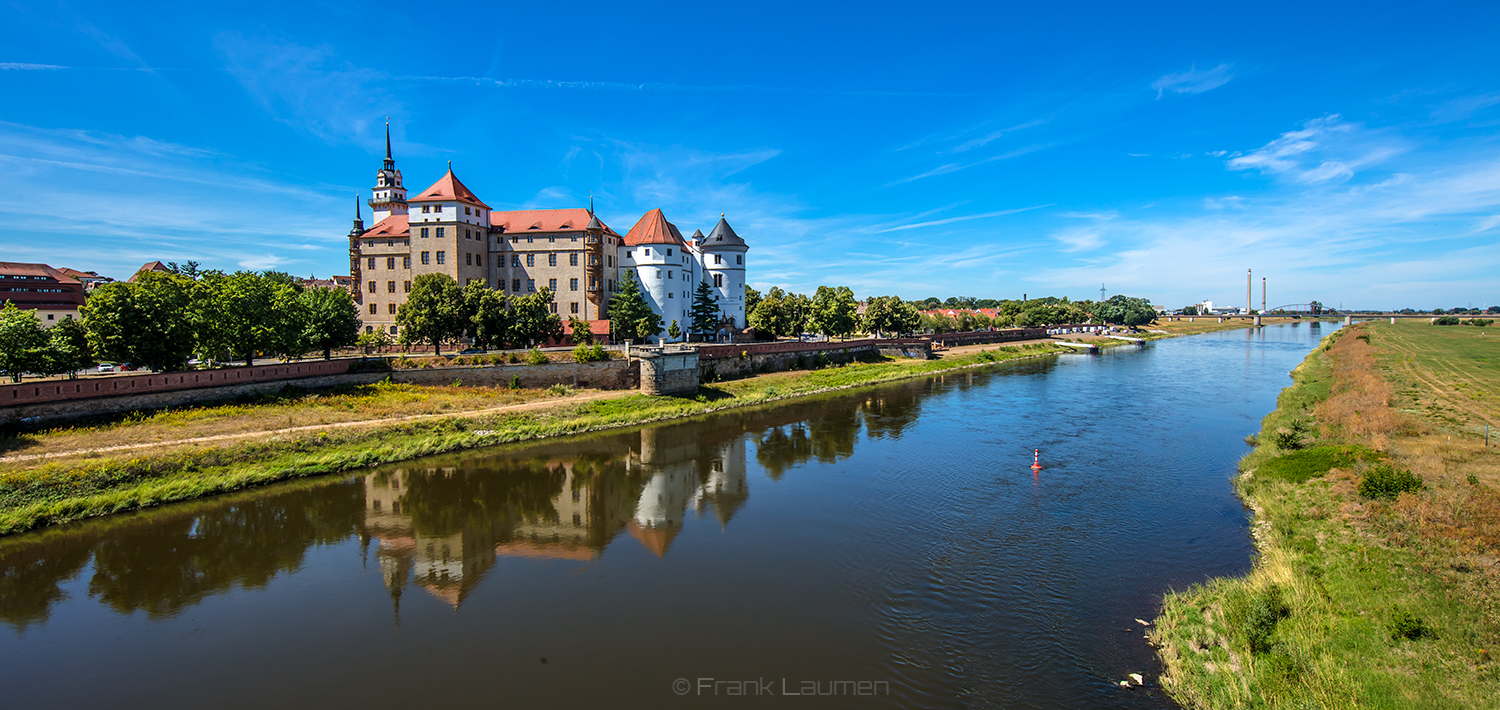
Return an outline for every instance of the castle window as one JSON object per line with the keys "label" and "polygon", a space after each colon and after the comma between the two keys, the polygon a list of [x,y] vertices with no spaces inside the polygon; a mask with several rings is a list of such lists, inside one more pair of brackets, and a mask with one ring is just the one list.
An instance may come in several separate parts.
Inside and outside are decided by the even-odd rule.
{"label": "castle window", "polygon": [[714,263],[717,264],[721,264],[722,262],[722,256],[718,254],[714,254]]}
{"label": "castle window", "polygon": [[387,257],[386,266],[387,270],[395,270],[395,257]]}
{"label": "castle window", "polygon": [[535,254],[526,254],[526,267],[535,267]]}
{"label": "castle window", "polygon": [[526,283],[528,292],[536,292],[535,280],[533,279],[528,279]]}
{"label": "castle window", "polygon": [[403,259],[403,269],[410,269],[412,264],[411,263],[411,257],[406,255]]}
{"label": "castle window", "polygon": [[435,236],[440,239],[444,237],[445,231],[445,227],[437,227]]}
{"label": "castle window", "polygon": [[376,282],[372,280],[368,282],[368,293],[376,293],[377,289]]}
{"label": "castle window", "polygon": [[475,264],[478,266],[483,266],[483,254],[475,254]]}
{"label": "castle window", "polygon": [[390,247],[394,247],[395,245],[395,241],[393,238],[388,240],[387,246]]}
{"label": "castle window", "polygon": [[673,251],[670,247],[666,251],[666,256],[670,257],[671,256],[673,255]]}
{"label": "castle window", "polygon": [[[397,334],[397,326],[393,325],[389,327],[389,332],[392,336]],[[399,512],[398,508],[401,503],[397,502],[393,504],[393,512]]]}
{"label": "castle window", "polygon": [[373,326],[367,325],[366,328],[365,333],[369,333],[373,332]]}
{"label": "castle window", "polygon": [[466,265],[473,266],[472,259],[472,254],[468,253],[465,254],[466,260]]}
{"label": "castle window", "polygon": [[673,279],[674,277],[674,272],[668,269],[667,274],[667,278],[669,279]]}
{"label": "castle window", "polygon": [[397,315],[397,304],[393,302],[388,304],[388,313],[391,315]]}
{"label": "castle window", "polygon": [[572,236],[574,237],[571,237],[570,241],[575,242],[577,242],[578,237],[576,236]]}
{"label": "castle window", "polygon": [[410,294],[412,281],[406,280],[408,281],[403,281],[403,291]]}
{"label": "castle window", "polygon": [[627,251],[624,258],[629,259],[633,258],[632,253],[633,252]]}
{"label": "castle window", "polygon": [[512,254],[512,267],[521,267],[520,255],[516,254]]}
{"label": "castle window", "polygon": [[521,288],[520,279],[512,279],[512,292],[520,292]]}
{"label": "castle window", "polygon": [[606,267],[613,267],[613,255],[606,255]]}
{"label": "castle window", "polygon": [[438,213],[442,212],[442,207],[444,207],[440,204],[436,204],[438,205],[433,205],[433,212]]}
{"label": "castle window", "polygon": [[549,279],[548,288],[551,291],[555,293],[557,290],[557,279],[553,278],[554,279]]}
{"label": "castle window", "polygon": [[388,281],[388,293],[396,293],[396,281]]}
{"label": "castle window", "polygon": [[576,278],[570,278],[570,291],[578,291],[579,280]]}
{"label": "castle window", "polygon": [[614,285],[614,281],[612,279],[607,281],[608,290],[612,293],[615,291]]}
{"label": "castle window", "polygon": [[420,255],[421,264],[426,265],[430,264],[430,252],[426,251],[422,251]]}
{"label": "castle window", "polygon": [[378,314],[378,304],[374,303],[370,303],[368,307],[369,307],[369,313],[373,315]]}
{"label": "castle window", "polygon": [[420,238],[429,238],[429,227],[421,227],[420,230]]}
{"label": "castle window", "polygon": [[557,266],[557,253],[548,253],[548,265],[553,267]]}
{"label": "castle window", "polygon": [[736,264],[743,264],[743,255],[737,255],[736,258]]}
{"label": "castle window", "polygon": [[557,303],[554,301],[549,304],[550,308],[549,307],[550,312],[554,314],[558,312],[558,308]]}
{"label": "castle window", "polygon": [[465,214],[467,215],[471,214],[471,208],[467,206],[463,209],[465,209]]}
{"label": "castle window", "polygon": [[367,262],[367,269],[372,270],[376,268],[376,257],[368,257]]}
{"label": "castle window", "polygon": [[578,266],[578,253],[571,253],[569,256],[569,266]]}
{"label": "castle window", "polygon": [[644,248],[643,251],[643,256],[648,257],[652,254],[649,248]]}
{"label": "castle window", "polygon": [[436,251],[436,260],[437,264],[445,264],[445,251]]}
{"label": "castle window", "polygon": [[715,287],[723,287],[723,274],[714,274],[713,279]]}
{"label": "castle window", "polygon": [[[570,312],[574,314],[579,313],[579,304],[576,302],[570,302]],[[577,517],[575,514],[575,518]]]}
{"label": "castle window", "polygon": [[423,205],[422,208],[422,212],[425,213],[429,213],[430,206],[428,205]]}
{"label": "castle window", "polygon": [[529,245],[529,243],[533,243],[533,238],[532,236],[528,236],[526,237],[526,241]]}

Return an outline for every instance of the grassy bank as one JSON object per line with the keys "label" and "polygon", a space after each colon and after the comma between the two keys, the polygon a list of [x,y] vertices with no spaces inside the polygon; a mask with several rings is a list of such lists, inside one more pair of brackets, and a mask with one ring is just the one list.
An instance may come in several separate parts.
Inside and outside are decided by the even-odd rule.
{"label": "grassy bank", "polygon": [[[9,534],[63,522],[211,495],[286,479],[334,473],[457,450],[633,425],[984,365],[1061,351],[1057,345],[1031,345],[996,349],[931,361],[885,360],[815,370],[775,373],[702,387],[695,397],[656,397],[634,394],[515,411],[465,414],[366,428],[331,428],[226,445],[165,446],[145,456],[108,456],[13,463],[0,476],[0,534]],[[396,400],[430,394],[429,388],[385,384],[267,404],[278,418],[300,408],[337,409],[363,397],[369,409],[383,409]],[[239,418],[260,416],[254,405],[235,405],[250,409],[206,408],[194,416],[216,428],[232,426]],[[113,436],[129,437],[133,431],[156,431],[165,424],[148,417],[138,422],[120,422],[110,427]],[[507,391],[472,388],[452,396],[511,396]],[[87,436],[87,432],[60,431],[37,436]],[[195,434],[190,416],[179,431],[186,436]],[[566,388],[552,388],[551,397],[571,394]],[[350,398],[333,405],[323,397]]]}
{"label": "grassy bank", "polygon": [[[1294,384],[1281,393],[1277,409],[1264,419],[1255,450],[1242,461],[1238,490],[1254,510],[1258,554],[1252,572],[1243,578],[1221,579],[1168,596],[1152,636],[1167,669],[1161,683],[1184,706],[1200,708],[1499,708],[1500,670],[1489,660],[1500,640],[1500,496],[1496,492],[1496,454],[1480,440],[1414,404],[1461,392],[1490,392],[1500,378],[1493,365],[1496,349],[1478,353],[1481,344],[1416,323],[1359,325],[1328,337],[1294,373]],[[1451,382],[1435,370],[1456,360],[1473,360],[1465,382]],[[1471,414],[1495,412],[1474,407],[1472,397],[1465,404]],[[1419,343],[1430,366],[1417,362]]]}

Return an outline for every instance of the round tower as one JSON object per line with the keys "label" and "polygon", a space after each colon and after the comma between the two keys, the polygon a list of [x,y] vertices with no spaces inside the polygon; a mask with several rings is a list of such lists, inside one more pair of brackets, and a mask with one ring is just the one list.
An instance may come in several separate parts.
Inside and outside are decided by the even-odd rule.
{"label": "round tower", "polygon": [[714,290],[725,318],[730,321],[734,329],[741,329],[747,327],[745,308],[745,285],[747,244],[730,226],[722,214],[721,218],[708,235],[701,240],[699,249],[702,255],[703,277]]}

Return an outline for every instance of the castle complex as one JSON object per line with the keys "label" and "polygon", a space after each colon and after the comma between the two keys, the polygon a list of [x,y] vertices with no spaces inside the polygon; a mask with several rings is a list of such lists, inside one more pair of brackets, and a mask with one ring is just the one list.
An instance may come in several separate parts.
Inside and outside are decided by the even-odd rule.
{"label": "castle complex", "polygon": [[356,201],[356,216],[349,236],[351,281],[365,332],[399,333],[396,316],[417,275],[443,272],[462,286],[475,280],[513,297],[548,289],[553,293],[552,310],[565,320],[573,316],[586,321],[607,320],[609,303],[626,271],[634,273],[646,302],[662,319],[664,331],[674,320],[686,332],[694,294],[700,283],[708,283],[722,313],[717,339],[725,340],[745,326],[746,244],[722,217],[706,236],[698,230],[688,240],[657,208],[646,213],[623,237],[602,222],[590,208],[494,211],[455,177],[452,167],[436,182],[409,200],[391,153],[388,127],[386,155],[368,203],[374,224],[366,230]]}

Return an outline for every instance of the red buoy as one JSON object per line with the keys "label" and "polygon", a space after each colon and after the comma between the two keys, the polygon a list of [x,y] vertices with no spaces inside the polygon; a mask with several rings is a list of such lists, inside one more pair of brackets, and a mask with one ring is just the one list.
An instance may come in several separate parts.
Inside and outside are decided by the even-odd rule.
{"label": "red buoy", "polygon": [[1039,461],[1039,448],[1034,451],[1034,462],[1031,467],[1034,470],[1040,470],[1042,467]]}

